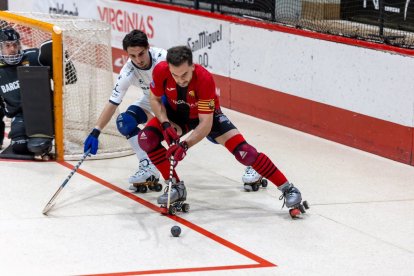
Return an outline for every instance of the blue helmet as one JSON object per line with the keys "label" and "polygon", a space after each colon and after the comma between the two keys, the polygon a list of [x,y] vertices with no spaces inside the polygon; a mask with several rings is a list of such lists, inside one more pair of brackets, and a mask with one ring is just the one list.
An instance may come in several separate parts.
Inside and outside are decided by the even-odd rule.
{"label": "blue helmet", "polygon": [[[14,65],[19,64],[21,60],[23,57],[23,52],[21,48],[20,41],[20,36],[18,32],[12,28],[6,28],[0,30],[0,60],[10,65]],[[16,42],[18,46],[18,50],[16,54],[10,55],[4,53],[4,49],[3,48],[7,42]]]}

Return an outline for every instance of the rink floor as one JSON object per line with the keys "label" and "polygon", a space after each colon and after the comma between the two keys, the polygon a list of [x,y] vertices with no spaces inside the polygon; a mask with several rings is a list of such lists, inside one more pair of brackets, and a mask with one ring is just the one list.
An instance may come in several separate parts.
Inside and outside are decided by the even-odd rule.
{"label": "rink floor", "polygon": [[[179,164],[178,172],[187,185],[190,213],[180,213],[174,217],[161,215],[155,200],[161,193],[151,192],[143,194],[129,192],[127,180],[138,166],[135,156],[101,160],[86,160],[56,200],[56,204],[47,217],[42,214],[42,209],[70,172],[77,162],[39,162],[8,160],[0,160],[0,275],[217,275],[414,275],[414,167],[399,163],[229,110],[224,111],[244,134],[245,138],[259,150],[265,152],[301,191],[312,208],[300,219],[292,220],[279,199],[280,193],[272,183],[256,192],[244,192],[241,181],[244,168],[223,147],[204,141],[189,150],[187,157]],[[171,237],[170,228],[175,225],[181,226],[181,237]]]}

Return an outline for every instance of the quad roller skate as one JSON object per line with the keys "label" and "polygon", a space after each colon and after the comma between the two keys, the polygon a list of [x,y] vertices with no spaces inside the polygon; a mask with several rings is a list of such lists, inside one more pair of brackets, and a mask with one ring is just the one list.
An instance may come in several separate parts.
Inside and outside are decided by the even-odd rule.
{"label": "quad roller skate", "polygon": [[305,210],[309,209],[309,206],[307,201],[302,201],[302,199],[300,191],[290,183],[286,181],[286,183],[278,187],[278,188],[282,193],[282,194],[279,199],[284,201],[282,208],[286,205],[286,206],[289,210],[289,213],[292,218],[299,218],[301,214],[303,214],[307,212]]}
{"label": "quad roller skate", "polygon": [[268,183],[267,179],[265,179],[250,166],[247,167],[246,167],[244,175],[242,176],[242,180],[244,184],[244,190],[249,192],[252,191],[258,191],[261,185],[263,188],[267,187]]}
{"label": "quad roller skate", "polygon": [[190,208],[189,204],[184,202],[187,195],[186,188],[183,181],[179,181],[181,182],[171,184],[170,200],[170,204],[168,207],[168,190],[169,186],[166,187],[164,194],[157,198],[157,202],[161,205],[162,213],[165,214],[176,215],[177,211],[184,212],[189,212]]}
{"label": "quad roller skate", "polygon": [[159,182],[160,173],[152,163],[147,159],[142,159],[137,172],[129,178],[129,183],[131,183],[129,189],[134,192],[145,193],[149,190],[153,190],[157,192],[162,191],[162,186]]}

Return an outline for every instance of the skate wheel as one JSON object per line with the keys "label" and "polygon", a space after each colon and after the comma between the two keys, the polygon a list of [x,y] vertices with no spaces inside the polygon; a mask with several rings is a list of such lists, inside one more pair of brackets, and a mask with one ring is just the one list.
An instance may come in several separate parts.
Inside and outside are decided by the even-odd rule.
{"label": "skate wheel", "polygon": [[248,184],[244,184],[244,189],[246,192],[250,192],[252,190],[252,186]]}
{"label": "skate wheel", "polygon": [[252,186],[252,190],[256,192],[257,191],[259,190],[259,184],[253,184]]}
{"label": "skate wheel", "polygon": [[170,215],[175,215],[177,211],[175,207],[174,206],[170,206],[168,212]]}
{"label": "skate wheel", "polygon": [[162,189],[162,185],[161,184],[157,184],[154,186],[154,190],[157,192],[161,191]]}
{"label": "skate wheel", "polygon": [[261,182],[262,187],[267,187],[268,183],[267,179],[262,179]]}
{"label": "skate wheel", "polygon": [[185,213],[189,212],[190,208],[190,205],[186,203],[183,203],[181,208],[184,213],[185,211]]}
{"label": "skate wheel", "polygon": [[291,217],[294,218],[298,218],[301,213],[299,209],[295,208],[296,209],[290,209],[289,212]]}
{"label": "skate wheel", "polygon": [[138,191],[141,193],[146,193],[148,189],[147,188],[145,185],[142,185],[138,187]]}
{"label": "skate wheel", "polygon": [[309,209],[310,208],[308,202],[307,201],[303,201],[302,203],[305,209]]}
{"label": "skate wheel", "polygon": [[306,213],[305,209],[303,205],[299,205],[298,207],[301,213]]}

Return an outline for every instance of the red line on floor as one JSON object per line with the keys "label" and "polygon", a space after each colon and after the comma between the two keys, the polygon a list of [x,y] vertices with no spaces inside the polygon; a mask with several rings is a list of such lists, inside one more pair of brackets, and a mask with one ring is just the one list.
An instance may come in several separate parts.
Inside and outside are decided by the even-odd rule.
{"label": "red line on floor", "polygon": [[[239,269],[254,268],[275,267],[278,266],[242,248],[229,241],[224,239],[201,227],[196,225],[185,219],[178,216],[167,215],[166,217],[184,225],[193,230],[242,255],[258,263],[257,264],[239,265],[203,267],[155,270],[141,271],[125,272],[101,274],[88,274],[89,276],[94,275],[94,276],[103,275],[131,275],[156,274],[186,272],[208,271],[221,270],[228,270]],[[90,173],[79,168],[76,172],[110,189],[123,195],[143,205],[152,210],[161,214],[161,208],[137,196],[130,192],[124,190]],[[58,163],[72,170],[75,167],[69,163],[63,161]]]}
{"label": "red line on floor", "polygon": [[207,271],[230,270],[236,269],[240,269],[259,268],[275,266],[275,265],[264,266],[260,264],[254,264],[250,265],[240,265],[228,266],[206,267],[183,268],[173,269],[155,270],[139,271],[123,272],[115,273],[99,274],[95,274],[81,275],[84,276],[108,276],[141,275],[155,274],[174,273],[194,272]]}

